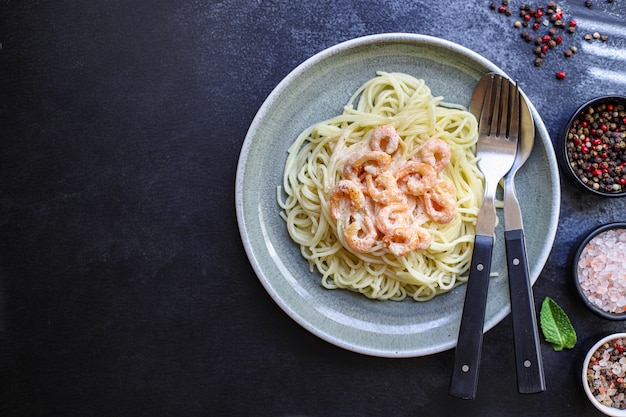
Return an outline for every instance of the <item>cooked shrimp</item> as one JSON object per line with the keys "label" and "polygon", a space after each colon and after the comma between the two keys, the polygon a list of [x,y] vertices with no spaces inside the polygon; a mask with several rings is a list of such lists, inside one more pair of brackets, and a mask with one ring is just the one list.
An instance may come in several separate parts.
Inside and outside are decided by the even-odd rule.
{"label": "cooked shrimp", "polygon": [[367,252],[377,243],[377,232],[372,220],[369,216],[364,216],[354,220],[345,230],[344,234],[347,244],[355,251],[363,253]]}
{"label": "cooked shrimp", "polygon": [[340,180],[334,188],[330,196],[330,212],[333,219],[339,219],[349,214],[353,210],[361,210],[365,205],[365,197],[359,185],[349,180]]}
{"label": "cooked shrimp", "polygon": [[392,174],[388,171],[384,171],[374,179],[370,174],[366,174],[366,190],[370,197],[376,202],[380,204],[387,205],[394,201],[398,201],[403,197],[397,185],[396,180]]}
{"label": "cooked shrimp", "polygon": [[422,196],[418,197],[414,196],[409,196],[407,199],[407,203],[409,206],[409,210],[411,214],[411,218],[413,219],[413,224],[418,225],[422,224],[430,220],[430,217],[426,214],[424,204],[424,197]]}
{"label": "cooked shrimp", "polygon": [[365,153],[352,164],[350,168],[352,172],[359,176],[363,171],[372,175],[377,175],[383,171],[387,170],[390,166],[391,162],[391,158],[389,154],[381,151],[370,151]]}
{"label": "cooked shrimp", "polygon": [[383,244],[388,247],[389,251],[396,256],[401,257],[415,250],[421,250],[426,249],[430,246],[432,239],[428,231],[424,227],[401,227],[394,229],[393,233],[385,236],[383,239]]}
{"label": "cooked shrimp", "polygon": [[417,161],[407,161],[396,173],[395,177],[397,181],[406,183],[407,190],[411,194],[417,196],[423,195],[426,191],[434,186],[436,182],[436,173],[431,165]]}
{"label": "cooked shrimp", "polygon": [[394,127],[390,125],[384,125],[376,128],[373,132],[370,138],[370,146],[372,150],[385,152],[390,155],[394,153],[398,148],[401,139]]}
{"label": "cooked shrimp", "polygon": [[456,216],[456,200],[455,202],[456,191],[454,186],[450,181],[444,180],[439,180],[424,196],[424,205],[426,213],[431,219],[437,223],[444,224],[449,222]]}
{"label": "cooked shrimp", "polygon": [[408,224],[411,213],[409,205],[404,203],[392,203],[378,210],[375,220],[376,222],[376,226],[383,234],[391,234],[393,230],[399,227],[404,227]]}
{"label": "cooked shrimp", "polygon": [[431,165],[437,173],[441,172],[450,163],[451,157],[451,151],[449,145],[441,139],[429,139],[422,147],[420,151],[420,157],[422,161]]}
{"label": "cooked shrimp", "polygon": [[345,147],[337,157],[337,166],[342,166],[342,175],[344,179],[349,179],[358,182],[362,181],[358,177],[358,173],[353,171],[352,165],[367,152],[371,150],[368,143],[364,142],[361,142]]}

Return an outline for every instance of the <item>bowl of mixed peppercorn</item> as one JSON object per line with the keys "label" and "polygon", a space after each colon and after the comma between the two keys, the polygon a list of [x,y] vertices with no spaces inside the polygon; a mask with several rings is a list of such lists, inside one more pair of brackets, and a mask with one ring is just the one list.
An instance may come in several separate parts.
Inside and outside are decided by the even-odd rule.
{"label": "bowl of mixed peppercorn", "polygon": [[602,338],[589,350],[583,363],[582,376],[583,388],[591,403],[601,412],[609,416],[626,417],[626,333],[615,333]]}
{"label": "bowl of mixed peppercorn", "polygon": [[594,194],[607,197],[621,197],[626,196],[626,96],[603,96],[592,100],[582,105],[569,120],[564,132],[561,149],[562,155],[563,169],[574,182],[584,189]]}

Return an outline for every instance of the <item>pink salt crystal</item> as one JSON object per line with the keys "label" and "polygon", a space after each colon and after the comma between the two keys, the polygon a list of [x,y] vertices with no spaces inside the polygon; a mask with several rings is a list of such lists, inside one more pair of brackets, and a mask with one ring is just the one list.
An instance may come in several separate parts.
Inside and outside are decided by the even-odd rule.
{"label": "pink salt crystal", "polygon": [[611,229],[597,235],[583,248],[577,266],[577,273],[581,289],[591,303],[610,313],[622,313],[626,304],[626,229]]}

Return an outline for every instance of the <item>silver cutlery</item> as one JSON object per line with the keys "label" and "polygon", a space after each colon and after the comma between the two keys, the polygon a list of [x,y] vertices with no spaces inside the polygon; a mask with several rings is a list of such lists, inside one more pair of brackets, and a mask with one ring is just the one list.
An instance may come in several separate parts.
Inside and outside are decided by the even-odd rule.
{"label": "silver cutlery", "polygon": [[520,101],[520,134],[516,158],[512,168],[504,177],[504,204],[505,230],[504,234],[507,257],[507,266],[509,282],[518,387],[518,392],[526,394],[544,392],[546,388],[534,300],[529,273],[521,209],[517,197],[514,180],[516,172],[526,161],[531,154],[534,142],[534,123],[526,102],[523,97]]}
{"label": "silver cutlery", "polygon": [[517,150],[519,123],[519,92],[516,84],[497,74],[488,74],[484,99],[479,119],[477,148],[478,166],[485,178],[485,194],[478,216],[474,246],[455,356],[449,392],[452,396],[465,399],[474,399],[476,394],[483,337],[484,323],[496,219],[495,196],[498,183],[513,166]]}
{"label": "silver cutlery", "polygon": [[[518,392],[526,394],[544,392],[546,388],[532,287],[529,278],[529,272],[521,211],[517,196],[514,179],[517,172],[528,159],[533,149],[535,128],[532,116],[526,99],[522,96],[520,100],[520,124],[517,154],[512,169],[504,176],[504,191],[505,241],[511,305],[518,386]],[[470,102],[469,111],[479,118],[489,77],[483,77],[476,86]]]}

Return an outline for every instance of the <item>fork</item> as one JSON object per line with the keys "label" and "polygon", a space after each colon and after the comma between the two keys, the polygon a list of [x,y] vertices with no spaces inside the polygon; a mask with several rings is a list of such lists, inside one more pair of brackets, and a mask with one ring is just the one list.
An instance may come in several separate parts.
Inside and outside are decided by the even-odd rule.
{"label": "fork", "polygon": [[498,183],[512,166],[516,155],[519,125],[519,87],[506,78],[496,74],[488,74],[489,80],[480,116],[477,149],[478,166],[485,178],[485,194],[478,216],[473,252],[459,332],[449,393],[455,397],[466,399],[474,399],[476,394],[484,328],[484,322],[496,221],[495,196]]}

